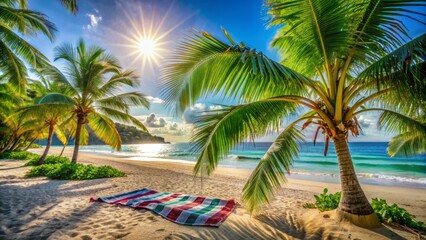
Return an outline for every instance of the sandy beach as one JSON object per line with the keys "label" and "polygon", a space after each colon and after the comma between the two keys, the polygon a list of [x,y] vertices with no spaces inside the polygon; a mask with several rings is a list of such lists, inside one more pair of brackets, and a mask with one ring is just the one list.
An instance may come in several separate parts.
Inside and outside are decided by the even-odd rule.
{"label": "sandy beach", "polygon": [[[313,195],[321,192],[325,186],[332,192],[339,191],[339,185],[328,183],[304,181],[290,178],[287,187],[282,189],[270,204],[252,216],[240,205],[219,228],[207,227],[193,227],[174,224],[148,211],[135,210],[127,207],[88,202],[91,196],[107,196],[147,187],[155,190],[206,196],[215,198],[236,199],[239,203],[242,188],[251,171],[227,168],[220,168],[209,179],[204,179],[202,188],[200,179],[192,177],[192,164],[173,162],[135,161],[110,156],[81,153],[79,162],[86,164],[101,165],[110,165],[125,172],[127,177],[79,181],[71,181],[49,180],[45,178],[23,178],[29,167],[23,167],[24,161],[0,160],[0,239],[416,239],[420,237],[409,232],[387,226],[372,230],[362,229],[344,222],[339,223],[334,220],[332,212],[319,213],[317,209],[303,209],[302,204],[315,201]],[[386,199],[390,203],[396,203],[415,215],[419,221],[426,221],[426,190],[368,185],[362,185],[368,198],[377,197]],[[36,149],[31,152],[41,153],[42,149]],[[72,151],[67,151],[65,155],[70,156]]]}

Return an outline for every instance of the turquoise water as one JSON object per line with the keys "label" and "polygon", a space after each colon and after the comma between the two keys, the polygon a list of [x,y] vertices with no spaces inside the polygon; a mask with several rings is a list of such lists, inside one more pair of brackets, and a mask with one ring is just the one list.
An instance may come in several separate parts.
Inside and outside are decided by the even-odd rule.
{"label": "turquoise water", "polygon": [[[382,185],[405,186],[426,189],[426,155],[420,155],[413,157],[408,157],[400,156],[391,158],[386,154],[387,142],[355,142],[348,145],[350,149],[355,168],[361,182]],[[299,156],[294,162],[291,172],[291,177],[328,182],[339,182],[337,160],[333,145],[331,144],[327,157],[323,157],[324,143],[318,143],[314,147],[312,143],[301,143]],[[139,160],[144,157],[164,159],[182,160],[192,162],[196,161],[196,156],[190,152],[190,143],[176,143],[174,144],[150,144],[124,145],[121,152],[113,152],[109,146],[84,146],[80,149],[84,151],[113,154],[124,157],[128,157],[132,160]],[[220,166],[237,168],[254,169],[263,155],[267,150],[271,143],[246,143],[240,145],[231,151],[230,155],[221,161]]]}

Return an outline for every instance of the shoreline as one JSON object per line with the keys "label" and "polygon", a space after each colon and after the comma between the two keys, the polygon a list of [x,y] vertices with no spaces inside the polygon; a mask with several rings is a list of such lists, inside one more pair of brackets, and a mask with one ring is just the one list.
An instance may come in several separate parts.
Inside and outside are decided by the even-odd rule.
{"label": "shoreline", "polygon": [[[412,189],[426,189],[426,178],[405,177],[382,174],[358,173],[357,175],[359,180],[362,185],[387,186],[394,186]],[[81,150],[81,153],[88,154],[102,155],[107,157],[124,159],[132,161],[153,162],[168,162],[181,163],[191,165],[195,165],[195,161],[175,158],[152,157],[148,157],[132,155],[117,154],[117,152],[110,152],[95,150]],[[339,184],[340,180],[338,173],[313,172],[304,170],[295,169],[291,169],[291,175],[286,174],[286,177],[290,179],[297,179],[309,181],[319,181],[325,183],[330,183]],[[218,168],[240,169],[252,172],[253,169],[242,166],[232,165],[224,165],[223,163],[219,163]],[[55,147],[51,148],[55,150]]]}
{"label": "shoreline", "polygon": [[[30,239],[34,238],[63,239],[186,239],[194,238],[211,239],[318,239],[325,238],[356,239],[408,239],[415,238],[414,234],[385,226],[374,230],[362,229],[344,222],[337,222],[331,218],[332,213],[320,213],[315,209],[306,209],[301,206],[307,202],[314,202],[313,194],[321,193],[324,187],[329,188],[330,192],[339,191],[340,186],[335,184],[301,180],[290,178],[287,186],[279,190],[275,198],[252,217],[242,206],[238,207],[219,228],[195,227],[184,226],[172,223],[148,211],[141,211],[119,206],[89,202],[90,197],[107,196],[146,187],[157,190],[228,199],[235,199],[240,203],[241,191],[251,171],[247,170],[221,167],[210,177],[203,180],[203,188],[199,179],[192,176],[192,165],[175,162],[141,161],[131,161],[120,158],[82,152],[78,155],[80,164],[109,165],[125,172],[127,177],[117,178],[75,181],[49,180],[45,178],[21,178],[30,167],[22,167],[24,161],[0,161],[0,232],[0,238],[9,239]],[[423,198],[426,194],[426,190],[362,184],[368,198],[377,197],[386,199],[390,204],[395,203],[417,216],[417,220],[426,221],[426,202]],[[66,149],[65,156],[71,156],[72,151]],[[32,149],[31,152],[39,153],[44,149]],[[53,148],[52,154],[59,152]]]}

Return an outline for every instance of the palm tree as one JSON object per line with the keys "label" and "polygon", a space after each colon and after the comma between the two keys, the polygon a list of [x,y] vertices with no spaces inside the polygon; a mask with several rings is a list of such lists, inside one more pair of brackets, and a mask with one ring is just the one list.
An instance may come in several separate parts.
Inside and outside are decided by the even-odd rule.
{"label": "palm tree", "polygon": [[64,85],[67,88],[68,94],[58,93],[52,93],[45,96],[45,103],[60,102],[66,103],[70,100],[73,104],[72,114],[76,121],[75,138],[75,145],[72,160],[73,164],[77,162],[78,152],[80,144],[85,144],[88,140],[88,126],[98,138],[117,150],[121,150],[121,139],[113,121],[114,120],[131,123],[135,125],[143,131],[147,131],[144,125],[134,117],[129,114],[130,109],[129,105],[141,106],[149,108],[149,102],[143,94],[136,91],[124,92],[124,87],[135,87],[137,84],[137,76],[133,71],[123,70],[116,59],[111,55],[106,53],[104,49],[95,46],[87,47],[84,41],[80,40],[75,48],[72,44],[63,44],[55,49],[55,60],[64,60],[65,70],[64,75],[56,69],[51,68],[46,73],[48,77],[54,79]]}
{"label": "palm tree", "polygon": [[[317,126],[316,137],[320,131],[324,134],[327,148],[330,140],[334,141],[340,172],[342,196],[336,214],[341,218],[345,218],[360,226],[374,227],[380,224],[357,179],[347,142],[349,133],[357,136],[361,130],[356,117],[368,111],[382,111],[381,123],[388,130],[407,130],[411,133],[424,136],[419,138],[412,137],[410,146],[415,147],[424,142],[426,130],[424,115],[426,109],[425,50],[426,34],[410,40],[404,24],[398,17],[403,17],[418,21],[416,16],[425,15],[408,8],[415,6],[425,6],[422,1],[392,1],[362,0],[358,1],[323,0],[269,0],[265,3],[269,9],[270,25],[279,27],[272,44],[284,56],[280,64],[242,43],[238,44],[224,31],[228,43],[205,32],[195,32],[179,44],[166,67],[162,70],[163,96],[169,108],[179,113],[206,94],[216,94],[226,99],[236,99],[240,104],[216,110],[200,117],[196,123],[193,138],[193,150],[199,154],[193,174],[211,175],[221,158],[225,157],[236,144],[261,136],[272,131],[281,132],[264,155],[244,187],[242,198],[250,211],[267,202],[286,180],[285,175],[299,151],[298,141],[303,141],[302,129],[312,124]],[[295,113],[301,106],[308,110],[302,116],[282,129],[283,118]],[[406,116],[403,122],[389,115]],[[400,102],[402,93],[406,101]],[[300,128],[297,123],[305,122]],[[422,114],[423,122],[418,120]]]}
{"label": "palm tree", "polygon": [[46,36],[53,41],[55,28],[54,24],[50,22],[44,14],[27,9],[26,5],[26,1],[16,1],[0,0],[0,71],[4,73],[3,79],[11,83],[21,91],[25,90],[24,86],[27,84],[26,75],[26,68],[25,63],[27,63],[34,68],[38,67],[42,64],[46,64],[48,60],[44,55],[23,39],[20,35],[33,35],[40,33]]}
{"label": "palm tree", "polygon": [[[54,33],[56,29],[53,23],[49,21],[47,16],[39,12],[27,9],[27,1],[9,0],[0,0],[0,70],[2,73],[2,79],[13,84],[18,91],[25,91],[27,70],[25,64],[26,63],[32,67],[37,68],[48,64],[48,59],[40,52],[20,36],[30,36],[38,34],[42,34],[52,41],[54,37]],[[75,14],[78,10],[76,0],[59,0],[70,12]]]}

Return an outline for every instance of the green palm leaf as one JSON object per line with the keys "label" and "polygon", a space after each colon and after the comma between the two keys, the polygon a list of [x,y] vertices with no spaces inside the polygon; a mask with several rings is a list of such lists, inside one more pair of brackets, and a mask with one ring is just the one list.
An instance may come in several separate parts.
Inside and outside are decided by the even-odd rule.
{"label": "green palm leaf", "polygon": [[121,139],[113,121],[108,117],[104,115],[97,113],[91,113],[88,118],[89,122],[88,124],[91,129],[92,129],[94,134],[101,140],[110,146],[114,149],[121,150]]}
{"label": "green palm leaf", "polygon": [[[419,98],[426,102],[426,100],[424,92],[426,91],[426,77],[424,60],[426,59],[426,34],[423,34],[418,37],[408,42],[374,62],[362,71],[354,81],[364,84],[368,84],[375,81],[377,86],[392,86],[398,88],[402,92],[410,92],[414,101]],[[376,87],[373,84],[372,87]]]}
{"label": "green palm leaf", "polygon": [[337,55],[343,55],[347,49],[346,43],[350,37],[350,33],[347,26],[350,22],[346,20],[348,13],[347,9],[348,1],[332,0],[325,1],[311,0],[296,0],[290,1],[270,0],[266,2],[271,16],[270,22],[270,26],[282,26],[274,38],[271,45],[281,50],[284,59],[283,63],[287,66],[309,76],[314,76],[316,73],[315,66],[329,65],[331,58]]}
{"label": "green palm leaf", "polygon": [[195,124],[195,130],[191,141],[193,142],[192,150],[200,155],[194,168],[194,174],[209,175],[216,168],[219,161],[228,154],[231,149],[239,143],[249,140],[254,140],[255,136],[260,136],[270,131],[279,129],[282,117],[291,112],[295,111],[295,104],[280,100],[272,99],[265,100],[236,106],[228,107],[218,110],[209,112],[204,116],[200,117]]}
{"label": "green palm leaf", "polygon": [[392,156],[400,155],[411,156],[419,154],[423,154],[426,153],[426,133],[412,131],[410,132],[403,133],[396,135],[398,136],[393,137],[389,143],[387,150],[389,155]]}
{"label": "green palm leaf", "polygon": [[297,157],[299,149],[298,142],[303,141],[303,136],[300,129],[292,124],[284,130],[271,145],[260,161],[258,165],[251,175],[243,189],[243,194],[242,198],[250,212],[253,212],[260,204],[268,203],[270,198],[274,193],[278,189],[282,186],[282,183],[286,182],[285,172],[290,173],[289,167],[293,164],[293,159]]}
{"label": "green palm leaf", "polygon": [[[194,103],[196,99],[208,93],[214,93],[223,95],[223,97],[238,99],[242,101],[252,101],[274,96],[283,95],[290,92],[295,93],[307,92],[305,83],[312,83],[312,81],[300,74],[268,58],[260,52],[245,46],[243,43],[231,46],[205,32],[198,32],[191,36],[187,36],[185,41],[180,44],[174,54],[169,60],[170,64],[163,68],[161,75],[163,92],[161,94],[167,105],[178,112],[183,112],[186,107]],[[226,35],[229,40],[229,34]]]}
{"label": "green palm leaf", "polygon": [[414,118],[392,111],[387,110],[383,111],[378,120],[378,125],[379,129],[383,129],[387,132],[392,133],[400,133],[393,137],[389,143],[387,151],[390,156],[400,155],[404,155],[406,156],[419,154],[426,153],[426,123],[424,115],[422,119],[420,115],[420,117]]}

